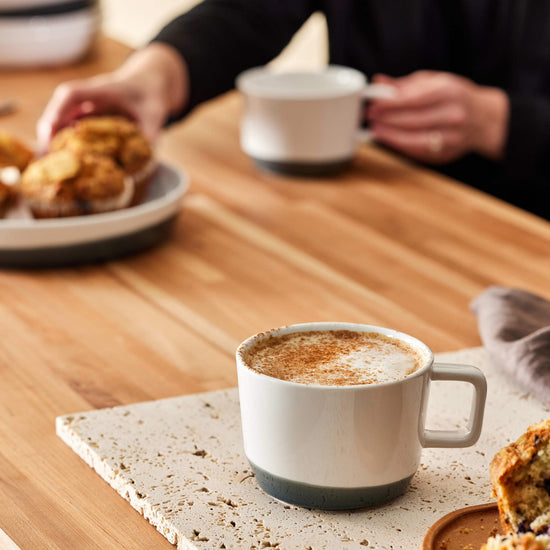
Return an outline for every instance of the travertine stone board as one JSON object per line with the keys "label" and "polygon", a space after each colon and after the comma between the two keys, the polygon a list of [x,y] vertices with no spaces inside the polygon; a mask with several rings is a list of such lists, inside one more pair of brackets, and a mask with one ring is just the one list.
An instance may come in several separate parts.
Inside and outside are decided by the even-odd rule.
{"label": "travertine stone board", "polygon": [[[237,389],[184,396],[57,417],[57,434],[126,500],[179,549],[260,549],[264,548],[326,550],[420,548],[425,531],[440,517],[455,509],[490,501],[489,462],[499,448],[520,435],[528,425],[550,416],[550,411],[535,399],[525,394],[497,368],[491,364],[482,347],[439,355],[439,360],[477,365],[486,373],[489,388],[484,427],[480,440],[474,447],[463,449],[424,449],[421,466],[405,495],[385,505],[353,512],[331,512],[303,509],[273,500],[259,489],[243,454]],[[434,382],[431,388],[428,428],[451,429],[464,426],[471,402],[471,387],[464,383]]]}

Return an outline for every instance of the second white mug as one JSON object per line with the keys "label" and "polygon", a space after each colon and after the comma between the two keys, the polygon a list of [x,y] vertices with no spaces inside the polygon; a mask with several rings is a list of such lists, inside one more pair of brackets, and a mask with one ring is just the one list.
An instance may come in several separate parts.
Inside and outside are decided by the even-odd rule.
{"label": "second white mug", "polygon": [[324,175],[338,172],[349,164],[355,153],[358,143],[369,139],[368,133],[360,129],[365,100],[393,96],[394,89],[386,85],[368,84],[364,74],[354,69],[340,66],[330,66],[320,72],[274,72],[264,67],[247,70],[237,78],[237,87],[244,95],[244,109],[241,122],[241,147],[261,167],[276,171],[298,175]]}

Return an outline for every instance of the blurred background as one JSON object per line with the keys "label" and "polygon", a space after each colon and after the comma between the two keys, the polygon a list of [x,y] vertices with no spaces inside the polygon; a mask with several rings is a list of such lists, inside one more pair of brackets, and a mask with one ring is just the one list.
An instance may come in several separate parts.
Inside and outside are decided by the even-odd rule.
{"label": "blurred background", "polygon": [[[65,64],[80,60],[93,44],[98,29],[109,37],[136,48],[145,44],[172,18],[196,5],[201,0],[0,0],[0,67],[32,67]],[[320,13],[314,13],[295,36],[289,45],[273,63],[278,69],[317,69],[326,65],[328,57],[328,44],[325,17]]]}
{"label": "blurred background", "polygon": [[[99,29],[106,35],[135,48],[142,46],[161,29],[164,24],[177,15],[192,8],[200,0],[0,0],[0,67],[34,67],[46,65],[61,65],[80,60],[93,45]],[[328,62],[328,43],[325,19],[321,13],[315,13],[304,25],[281,55],[274,62],[275,67],[285,69],[319,69]]]}
{"label": "blurred background", "polygon": [[[103,21],[102,25],[104,33],[133,47],[138,47],[142,45],[159,30],[162,25],[173,17],[197,4],[199,0],[100,0]],[[328,57],[328,44],[324,16],[320,13],[316,13],[310,18],[281,55],[273,62],[278,66],[292,68],[320,68],[326,64]]]}

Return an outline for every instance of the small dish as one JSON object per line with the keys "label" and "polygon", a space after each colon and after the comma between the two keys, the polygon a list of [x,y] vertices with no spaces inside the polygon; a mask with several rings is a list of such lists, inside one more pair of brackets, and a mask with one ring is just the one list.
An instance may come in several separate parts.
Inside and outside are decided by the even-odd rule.
{"label": "small dish", "polygon": [[0,267],[24,268],[35,267],[57,267],[105,261],[143,250],[157,244],[169,234],[181,207],[181,201],[188,188],[188,177],[178,169],[160,162],[146,197],[141,204],[118,211],[92,215],[50,219],[8,219],[0,220]]}
{"label": "small dish", "polygon": [[454,511],[440,518],[427,532],[424,538],[422,550],[452,550],[479,549],[487,540],[491,536],[502,533],[499,520],[498,509],[496,503],[489,503],[465,508]]}

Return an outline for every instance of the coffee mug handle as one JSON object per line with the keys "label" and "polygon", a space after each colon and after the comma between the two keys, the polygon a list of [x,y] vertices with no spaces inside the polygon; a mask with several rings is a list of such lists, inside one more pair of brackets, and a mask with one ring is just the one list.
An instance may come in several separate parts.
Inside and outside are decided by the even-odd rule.
{"label": "coffee mug handle", "polygon": [[474,395],[466,432],[455,430],[422,430],[421,435],[421,446],[426,447],[466,447],[475,444],[481,432],[483,420],[487,389],[486,380],[481,370],[473,366],[441,363],[435,363],[431,375],[431,380],[468,382],[474,386]]}
{"label": "coffee mug handle", "polygon": [[[396,91],[394,87],[386,84],[366,84],[362,91],[362,96],[364,100],[382,99],[395,97]],[[367,143],[372,141],[373,137],[371,131],[367,129],[359,129],[357,133],[357,141],[360,143]]]}

